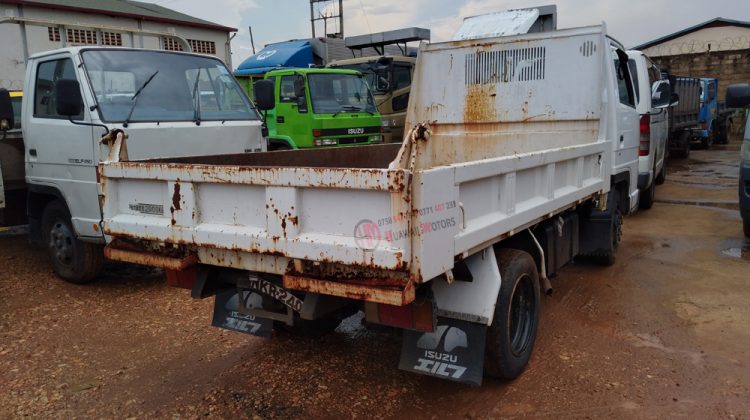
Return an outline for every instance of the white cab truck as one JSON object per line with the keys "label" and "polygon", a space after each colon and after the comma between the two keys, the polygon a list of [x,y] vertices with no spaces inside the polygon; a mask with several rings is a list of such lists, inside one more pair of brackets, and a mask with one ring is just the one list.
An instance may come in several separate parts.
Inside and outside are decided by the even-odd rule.
{"label": "white cab truck", "polygon": [[656,185],[663,184],[666,179],[666,157],[668,133],[668,126],[667,109],[670,105],[671,93],[669,81],[662,78],[660,69],[642,51],[628,50],[628,64],[634,84],[637,102],[636,109],[640,115],[639,130],[639,164],[638,187],[640,191],[639,208],[648,209],[652,207],[654,202]]}
{"label": "white cab truck", "polygon": [[[99,164],[104,231],[113,238],[106,251],[109,258],[166,268],[169,284],[192,289],[194,298],[216,296],[213,325],[268,337],[274,328],[310,335],[332,331],[345,316],[363,310],[366,322],[401,328],[404,334],[401,369],[471,384],[481,384],[483,374],[515,379],[525,368],[533,349],[539,320],[540,290],[551,290],[548,278],[577,256],[611,265],[620,242],[622,217],[638,206],[638,111],[624,47],[607,36],[604,25],[542,33],[421,45],[407,116],[408,131],[403,143],[344,148],[134,160],[116,156]],[[255,90],[259,108],[272,106],[272,91],[260,83]]]}
{"label": "white cab truck", "polygon": [[[265,149],[260,117],[222,61],[210,56],[166,51],[93,46],[89,47],[69,47],[32,55],[27,60],[22,112],[23,156],[27,194],[27,214],[31,238],[48,246],[55,272],[65,280],[81,283],[94,279],[102,266],[105,236],[102,231],[97,164],[110,153],[113,136],[124,128],[128,133],[127,155],[132,159],[211,154],[257,152]],[[161,214],[159,209],[140,203],[130,203],[134,211]]]}

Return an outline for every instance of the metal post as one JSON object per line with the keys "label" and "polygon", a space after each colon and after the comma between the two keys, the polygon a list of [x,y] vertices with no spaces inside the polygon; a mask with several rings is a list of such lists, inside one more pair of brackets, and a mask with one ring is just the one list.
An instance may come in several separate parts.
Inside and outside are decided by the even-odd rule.
{"label": "metal post", "polygon": [[310,16],[312,31],[312,38],[316,38],[315,29],[315,25],[314,6],[314,0],[310,0]]}
{"label": "metal post", "polygon": [[252,49],[254,55],[256,54],[256,50],[254,44],[254,40],[251,26],[248,27],[249,31],[250,37]]}
{"label": "metal post", "polygon": [[344,28],[343,7],[343,0],[339,0],[339,7],[338,11],[339,17],[339,24],[340,38],[344,40]]}

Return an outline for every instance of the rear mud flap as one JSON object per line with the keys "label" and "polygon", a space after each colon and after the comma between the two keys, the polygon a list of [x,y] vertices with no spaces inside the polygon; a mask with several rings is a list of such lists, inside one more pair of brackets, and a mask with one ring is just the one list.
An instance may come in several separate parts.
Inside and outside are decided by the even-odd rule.
{"label": "rear mud flap", "polygon": [[484,356],[485,352],[486,325],[448,318],[439,317],[436,328],[434,332],[425,333],[409,330],[404,330],[404,334],[399,368],[403,370],[472,385],[482,385]]}
{"label": "rear mud flap", "polygon": [[225,329],[263,337],[270,337],[273,329],[273,320],[241,313],[240,306],[240,298],[242,298],[247,308],[262,308],[263,297],[259,294],[248,290],[239,291],[233,288],[219,290],[216,294],[212,325],[218,327]]}

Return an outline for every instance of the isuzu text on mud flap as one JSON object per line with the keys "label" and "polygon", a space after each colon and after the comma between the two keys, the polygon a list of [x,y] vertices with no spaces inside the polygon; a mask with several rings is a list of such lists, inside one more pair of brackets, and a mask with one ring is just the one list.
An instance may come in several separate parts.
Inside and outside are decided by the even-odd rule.
{"label": "isuzu text on mud flap", "polygon": [[[250,291],[269,307],[245,312],[274,320],[272,327],[295,334],[320,335],[334,331],[344,318],[362,310],[366,322],[400,328],[404,335],[399,368],[478,386],[484,374],[506,379],[516,378],[525,370],[535,346],[542,290],[551,291],[549,277],[579,254],[604,264],[612,264],[620,241],[622,215],[638,207],[638,113],[631,105],[634,91],[623,46],[607,36],[605,25],[549,32],[421,45],[408,104],[407,132],[404,143],[172,159],[106,162],[100,166],[104,203],[104,231],[144,245],[137,250],[118,248],[112,254],[123,260],[143,261],[144,253],[191,288],[193,296],[206,297],[222,286]],[[129,210],[127,203],[155,203],[169,208],[176,195],[181,209],[160,217]]]}

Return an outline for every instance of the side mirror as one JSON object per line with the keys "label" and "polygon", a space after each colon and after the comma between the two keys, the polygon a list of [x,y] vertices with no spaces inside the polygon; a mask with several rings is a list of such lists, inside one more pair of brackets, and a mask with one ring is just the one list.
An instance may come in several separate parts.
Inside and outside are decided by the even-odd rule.
{"label": "side mirror", "polygon": [[750,84],[744,83],[739,84],[735,84],[727,86],[726,97],[726,106],[729,108],[741,108],[750,105]]}
{"label": "side mirror", "polygon": [[655,82],[652,86],[652,99],[651,104],[652,108],[658,109],[662,109],[669,106],[671,101],[670,95],[671,91],[669,83],[667,80],[660,80]]}
{"label": "side mirror", "polygon": [[305,84],[303,76],[297,76],[295,77],[294,82],[294,92],[296,97],[305,97]]}
{"label": "side mirror", "polygon": [[83,108],[83,101],[80,92],[80,87],[77,80],[69,79],[61,79],[56,82],[56,111],[58,115],[72,117],[80,115]]}
{"label": "side mirror", "polygon": [[0,131],[6,131],[14,128],[14,115],[10,96],[9,92],[5,89],[0,89]]}
{"label": "side mirror", "polygon": [[675,106],[679,104],[679,95],[676,93],[672,93],[670,97],[670,107],[673,106]]}
{"label": "side mirror", "polygon": [[254,83],[253,88],[255,96],[257,109],[265,111],[275,108],[274,81],[269,79],[263,79],[265,80],[260,80]]}

